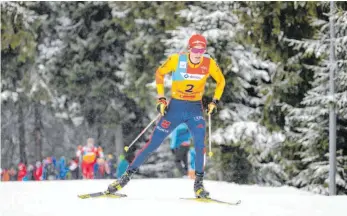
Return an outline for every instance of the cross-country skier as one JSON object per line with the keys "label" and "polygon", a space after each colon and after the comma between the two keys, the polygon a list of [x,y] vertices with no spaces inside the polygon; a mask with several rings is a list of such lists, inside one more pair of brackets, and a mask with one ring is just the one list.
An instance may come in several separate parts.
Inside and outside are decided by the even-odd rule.
{"label": "cross-country skier", "polygon": [[83,147],[79,146],[77,151],[76,154],[77,157],[82,158],[82,170],[83,178],[86,179],[93,179],[94,177],[94,166],[97,161],[97,158],[104,158],[103,150],[100,146],[98,147],[95,146],[95,142],[93,138],[88,138],[87,140],[87,144]]}
{"label": "cross-country skier", "polygon": [[[142,148],[128,167],[126,172],[117,180],[108,186],[107,193],[115,193],[124,187],[130,180],[132,176],[144,162],[150,154],[158,148],[163,141],[179,124],[183,123],[187,124],[193,138],[196,153],[194,190],[196,198],[209,198],[209,192],[203,187],[204,168],[205,146],[204,142],[206,127],[205,120],[203,115],[202,98],[207,79],[210,75],[217,83],[213,99],[208,105],[207,112],[210,115],[216,112],[218,103],[224,90],[225,80],[223,75],[215,60],[205,54],[206,52],[207,42],[204,36],[197,34],[189,38],[188,47],[188,53],[180,53],[171,55],[156,71],[156,82],[158,97],[157,105],[156,107],[158,111],[162,116],[155,128],[149,141]],[[171,95],[172,99],[168,103],[164,95],[164,76],[172,71],[172,80]]]}

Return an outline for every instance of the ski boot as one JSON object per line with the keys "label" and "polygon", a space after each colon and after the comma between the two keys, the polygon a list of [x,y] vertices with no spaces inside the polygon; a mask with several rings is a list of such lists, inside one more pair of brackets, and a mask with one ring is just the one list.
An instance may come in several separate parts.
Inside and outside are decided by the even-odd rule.
{"label": "ski boot", "polygon": [[209,192],[205,190],[204,186],[203,185],[203,181],[204,173],[196,173],[194,185],[194,190],[196,198],[203,198],[207,199],[211,197],[209,197]]}
{"label": "ski boot", "polygon": [[106,193],[115,193],[123,188],[130,180],[132,176],[137,170],[128,170],[118,179],[113,182],[109,185],[107,191],[106,189]]}

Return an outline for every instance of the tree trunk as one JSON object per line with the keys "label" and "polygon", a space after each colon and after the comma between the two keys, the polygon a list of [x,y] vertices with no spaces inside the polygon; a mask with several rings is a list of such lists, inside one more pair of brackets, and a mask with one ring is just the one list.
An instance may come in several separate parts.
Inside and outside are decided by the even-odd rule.
{"label": "tree trunk", "polygon": [[220,151],[219,158],[218,158],[221,163],[220,162],[219,167],[217,173],[217,178],[219,181],[223,181],[224,180],[223,175],[222,155],[223,154],[221,150]]}
{"label": "tree trunk", "polygon": [[39,102],[35,102],[34,107],[35,125],[34,132],[33,132],[35,143],[35,156],[37,161],[42,161],[43,158],[42,153],[42,127],[43,129],[42,120],[40,109],[40,106]]}
{"label": "tree trunk", "polygon": [[13,139],[14,135],[11,135],[7,132],[4,139],[1,144],[1,154],[2,154],[0,167],[4,168],[10,168],[12,165],[15,158],[15,154],[16,146],[13,141]]}
{"label": "tree trunk", "polygon": [[96,141],[97,145],[103,147],[101,148],[105,148],[105,147],[102,142],[102,138],[103,130],[102,126],[98,121],[97,132],[97,137]]}
{"label": "tree trunk", "polygon": [[14,140],[14,135],[12,135],[9,139],[9,145],[11,146],[9,159],[7,163],[8,163],[8,167],[12,166],[14,159],[15,159],[16,147]]}
{"label": "tree trunk", "polygon": [[116,135],[115,139],[116,145],[116,153],[118,159],[119,155],[123,153],[124,146],[123,137],[123,132],[122,125],[123,124],[119,123],[116,128]]}
{"label": "tree trunk", "polygon": [[26,148],[25,133],[25,121],[23,111],[23,98],[20,97],[19,101],[18,102],[18,111],[19,135],[19,148],[20,158],[20,162],[27,164]]}

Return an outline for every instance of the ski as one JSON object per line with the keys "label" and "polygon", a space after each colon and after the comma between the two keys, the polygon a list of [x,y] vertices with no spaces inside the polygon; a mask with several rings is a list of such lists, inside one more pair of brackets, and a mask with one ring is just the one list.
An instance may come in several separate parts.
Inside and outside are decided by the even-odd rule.
{"label": "ski", "polygon": [[199,202],[210,203],[216,203],[230,205],[237,205],[241,204],[241,200],[239,200],[236,202],[232,202],[222,201],[217,199],[209,198],[179,198],[185,200],[190,200]]}
{"label": "ski", "polygon": [[[95,193],[93,193],[81,194],[77,196],[81,199],[96,198],[102,198],[100,197],[109,198],[123,198],[128,196],[126,194],[116,193],[97,192]],[[188,200],[200,202],[209,203],[216,203],[230,205],[238,205],[241,203],[241,199],[236,202],[229,202],[211,198],[187,198],[181,197],[180,199],[184,200]]]}
{"label": "ski", "polygon": [[127,195],[126,194],[114,193],[98,192],[95,193],[81,194],[77,196],[82,199],[95,198],[99,198],[103,197],[110,198],[120,198],[127,197]]}

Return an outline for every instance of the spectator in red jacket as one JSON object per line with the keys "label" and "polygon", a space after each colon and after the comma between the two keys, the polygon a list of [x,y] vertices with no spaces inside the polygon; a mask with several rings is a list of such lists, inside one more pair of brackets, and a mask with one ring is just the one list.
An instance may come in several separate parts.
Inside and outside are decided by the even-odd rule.
{"label": "spectator in red jacket", "polygon": [[33,174],[35,180],[37,181],[41,181],[42,179],[43,167],[41,162],[39,161],[37,161],[35,167],[36,165],[36,167]]}
{"label": "spectator in red jacket", "polygon": [[23,163],[19,163],[18,166],[18,171],[17,180],[19,181],[23,181],[27,174],[26,165]]}

